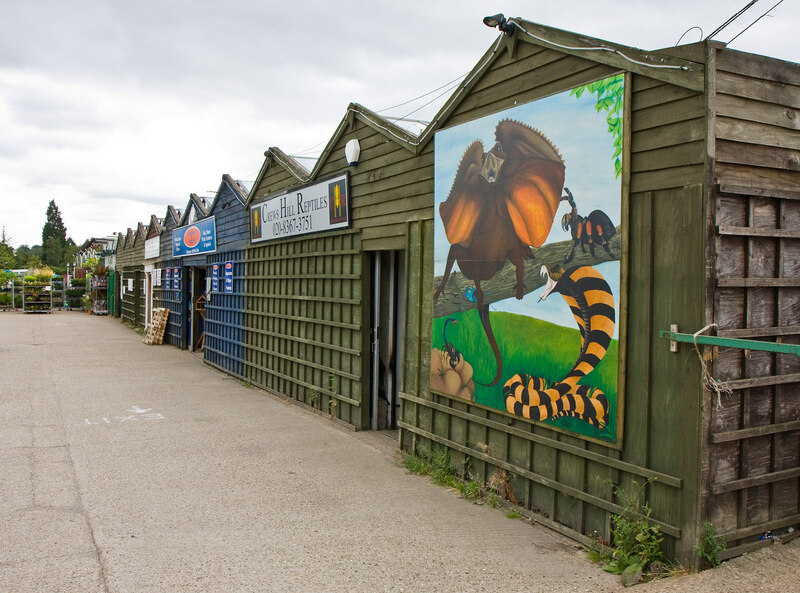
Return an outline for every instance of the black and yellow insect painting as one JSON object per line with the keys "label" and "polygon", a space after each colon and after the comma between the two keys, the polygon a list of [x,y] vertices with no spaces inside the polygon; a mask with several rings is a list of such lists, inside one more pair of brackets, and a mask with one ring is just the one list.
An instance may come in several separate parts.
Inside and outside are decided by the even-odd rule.
{"label": "black and yellow insect painting", "polygon": [[592,439],[619,445],[621,396],[619,377],[622,133],[624,78],[620,74],[438,132],[435,138],[435,206],[436,214],[433,295],[434,304],[430,383],[433,392],[467,400]]}

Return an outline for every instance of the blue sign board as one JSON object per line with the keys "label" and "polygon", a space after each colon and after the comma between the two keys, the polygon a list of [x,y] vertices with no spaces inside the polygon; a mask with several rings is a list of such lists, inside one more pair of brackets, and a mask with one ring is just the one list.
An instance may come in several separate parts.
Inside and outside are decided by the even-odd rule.
{"label": "blue sign board", "polygon": [[180,289],[180,285],[179,280],[180,280],[179,273],[179,268],[174,268],[173,271],[173,290],[178,290]]}
{"label": "blue sign board", "polygon": [[165,275],[164,286],[168,291],[171,287],[171,268],[166,268],[165,271]]}
{"label": "blue sign board", "polygon": [[212,286],[211,288],[212,292],[219,292],[219,265],[220,264],[216,263],[212,265]]}
{"label": "blue sign board", "polygon": [[200,220],[193,224],[175,229],[172,232],[173,257],[178,257],[197,254],[216,252],[215,223],[214,216]]}
{"label": "blue sign board", "polygon": [[224,277],[224,293],[233,293],[233,262],[225,262]]}

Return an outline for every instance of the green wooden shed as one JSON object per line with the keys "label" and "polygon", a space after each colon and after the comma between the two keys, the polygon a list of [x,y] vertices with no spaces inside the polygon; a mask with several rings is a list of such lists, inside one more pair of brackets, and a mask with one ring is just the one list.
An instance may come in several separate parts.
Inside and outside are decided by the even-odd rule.
{"label": "green wooden shed", "polygon": [[[431,213],[432,161],[417,158],[416,135],[357,104],[351,104],[319,159],[307,168],[278,148],[270,148],[247,201],[251,226],[251,238],[246,260],[245,373],[253,384],[311,406],[355,428],[393,429],[397,424],[400,405],[398,394],[403,378],[407,326],[418,322],[419,312],[408,312],[405,303],[409,298],[419,306],[420,299],[406,290],[419,290],[419,284],[406,285],[405,273],[419,263],[406,257],[412,250],[420,260],[419,243]],[[360,148],[358,157],[347,156],[346,146]],[[291,226],[297,224],[299,233],[293,234]],[[324,219],[310,218],[314,211]]]}
{"label": "green wooden shed", "polygon": [[146,238],[146,227],[140,222],[135,232],[129,228],[117,246],[116,269],[120,279],[120,314],[122,322],[126,323],[134,327],[144,327],[145,319],[143,276],[144,245]]}
{"label": "green wooden shed", "polygon": [[[800,524],[800,363],[792,346],[800,343],[800,278],[798,271],[800,204],[800,65],[731,50],[713,41],[653,51],[644,51],[514,18],[413,146],[416,216],[406,227],[406,319],[401,396],[400,439],[403,450],[444,447],[469,478],[489,484],[523,507],[537,512],[537,521],[588,544],[592,538],[610,539],[610,516],[623,510],[616,493],[648,481],[646,499],[664,533],[667,555],[694,565],[703,521],[711,521],[734,555],[771,542],[762,534],[783,532]],[[522,345],[510,341],[512,313],[496,310],[517,291],[518,298],[544,284],[537,308],[551,292],[567,293],[559,278],[572,280],[572,289],[594,282],[596,300],[613,293],[617,314],[600,314],[590,300],[573,300],[573,371],[542,370],[543,385],[535,375],[559,345],[532,330]],[[487,193],[512,212],[506,230],[537,217],[522,210],[547,211],[547,227],[530,231],[538,237],[531,255],[521,248],[524,273],[510,261],[493,276],[471,264],[470,257],[484,257],[473,234],[488,215],[468,217],[469,209],[479,209],[480,185],[502,180],[505,189]],[[593,185],[575,179],[597,166],[615,168],[619,197],[606,202],[619,218],[604,226],[585,209]],[[575,137],[593,143],[571,106],[588,97],[605,122],[610,151],[594,157],[581,153]],[[615,360],[601,399],[597,382],[579,391],[583,371],[601,367],[587,362],[582,343]],[[467,377],[448,394],[443,378],[454,368],[471,357],[474,384],[466,390]],[[521,374],[521,351],[529,347],[543,350],[543,363]],[[500,347],[493,354],[476,309],[481,302]],[[586,270],[600,270],[600,263],[616,265],[618,279],[602,283]],[[486,127],[495,137],[484,149],[468,142]],[[541,412],[534,399],[558,392],[552,412]],[[544,197],[531,207],[521,184]],[[608,241],[595,234],[587,246],[587,231],[607,231]],[[710,343],[692,344],[700,330]],[[453,273],[441,273],[442,253]],[[569,151],[547,134],[564,138]],[[614,335],[599,322],[611,319]],[[727,340],[760,340],[762,345]]]}

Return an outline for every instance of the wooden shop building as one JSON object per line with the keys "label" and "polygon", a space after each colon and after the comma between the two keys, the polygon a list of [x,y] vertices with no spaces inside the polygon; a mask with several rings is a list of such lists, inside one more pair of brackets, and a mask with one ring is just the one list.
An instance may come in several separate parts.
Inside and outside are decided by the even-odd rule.
{"label": "wooden shop building", "polygon": [[[245,320],[245,377],[255,385],[310,406],[352,427],[380,429],[397,427],[406,345],[418,337],[419,311],[409,311],[406,302],[410,298],[419,308],[418,285],[406,283],[407,270],[420,264],[423,229],[431,217],[430,203],[433,181],[430,163],[416,154],[416,135],[359,105],[352,103],[319,159],[309,170],[277,148],[270,148],[248,198],[251,243],[247,253]],[[413,338],[406,334],[411,325]]]}
{"label": "wooden shop building", "polygon": [[[643,51],[513,18],[415,145],[417,165],[406,182],[424,189],[428,204],[406,231],[406,319],[399,427],[402,449],[446,447],[471,478],[492,484],[521,506],[539,512],[538,521],[586,542],[593,536],[610,539],[610,515],[622,512],[621,494],[641,486],[670,556],[694,564],[703,521],[710,521],[733,555],[770,542],[759,538],[766,532],[783,533],[800,523],[800,360],[797,349],[800,327],[800,156],[800,65],[731,50],[712,41],[654,51]],[[528,308],[544,307],[548,293],[593,286],[570,304],[577,328],[568,366],[545,377],[550,385],[561,383],[583,344],[616,360],[616,394],[601,405],[590,389],[586,401],[597,407],[590,412],[562,402],[550,420],[533,422],[535,393],[552,393],[531,380],[550,360],[526,369],[527,349],[556,352],[555,340],[540,346],[545,332],[537,324],[519,343],[504,339],[495,358],[476,314],[476,286],[465,270],[481,280],[481,294],[498,342],[508,327],[497,301],[549,282]],[[550,238],[527,259],[522,283],[510,262],[490,280],[467,264],[444,284],[439,267],[450,254],[467,259],[475,237],[459,239],[469,224],[482,225],[462,213],[475,207],[480,175],[504,184],[491,198],[540,213],[559,204]],[[446,347],[454,347],[465,362],[472,353],[475,381],[490,379],[500,358],[504,369],[498,385],[445,395],[445,379],[462,359],[446,357]],[[612,260],[618,279],[605,282],[615,298],[617,334],[600,349],[608,315],[596,308],[605,295],[587,269],[601,271],[601,260]],[[587,205],[611,178],[618,185],[604,199],[616,232],[606,245]],[[577,106],[587,98],[602,120],[597,137],[608,134],[609,149],[591,156],[580,145],[594,146],[593,126]],[[531,182],[546,206],[530,206],[520,186]],[[483,151],[469,144],[484,129],[493,134]],[[446,319],[460,315],[460,324],[479,328],[475,338]],[[561,277],[574,282],[570,289],[556,281],[555,264],[568,268]],[[564,204],[546,193],[560,189],[560,175],[564,175]],[[583,251],[593,230],[596,256]],[[617,175],[591,176],[598,164]],[[497,391],[514,376],[521,379],[506,392]],[[593,367],[582,352],[575,367]],[[489,370],[480,370],[481,358],[489,361]],[[514,226],[526,214],[511,215]],[[435,174],[435,198],[429,192]],[[446,223],[446,234],[433,228]]]}
{"label": "wooden shop building", "polygon": [[249,221],[245,203],[248,193],[246,187],[228,174],[224,174],[217,192],[208,210],[208,216],[215,219],[216,252],[206,255],[206,290],[201,303],[195,298],[194,309],[196,315],[202,315],[205,329],[201,339],[205,361],[215,367],[244,380],[244,299],[245,255],[249,240]]}
{"label": "wooden shop building", "polygon": [[[501,22],[502,32],[426,129],[413,132],[352,103],[317,162],[308,166],[272,147],[249,194],[226,175],[211,209],[193,196],[183,214],[169,209],[160,234],[172,237],[205,220],[216,220],[217,245],[211,253],[176,254],[167,240],[160,243],[161,288],[153,302],[171,309],[165,342],[192,349],[203,332],[206,362],[268,391],[292,399],[356,429],[397,429],[404,452],[446,449],[464,477],[486,483],[519,507],[537,512],[536,520],[583,542],[611,537],[611,516],[623,512],[625,494],[641,490],[670,557],[695,565],[703,521],[710,521],[734,555],[771,542],[760,538],[766,531],[781,534],[800,525],[800,131],[800,65],[728,49],[713,40],[650,52],[516,19]],[[123,318],[143,324],[144,226],[117,241]],[[216,290],[208,288],[216,265],[231,264],[229,293],[218,269]],[[205,293],[204,332],[193,308]]]}

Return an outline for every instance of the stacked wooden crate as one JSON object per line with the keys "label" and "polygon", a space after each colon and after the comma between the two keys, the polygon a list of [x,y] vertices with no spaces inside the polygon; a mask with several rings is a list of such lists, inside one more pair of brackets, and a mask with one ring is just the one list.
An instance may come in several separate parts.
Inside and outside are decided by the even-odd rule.
{"label": "stacked wooden crate", "polygon": [[144,341],[145,344],[162,344],[165,330],[169,313],[169,308],[156,308],[153,310],[152,323],[148,326]]}

